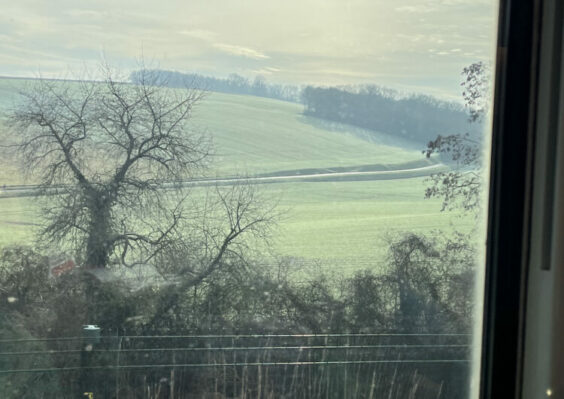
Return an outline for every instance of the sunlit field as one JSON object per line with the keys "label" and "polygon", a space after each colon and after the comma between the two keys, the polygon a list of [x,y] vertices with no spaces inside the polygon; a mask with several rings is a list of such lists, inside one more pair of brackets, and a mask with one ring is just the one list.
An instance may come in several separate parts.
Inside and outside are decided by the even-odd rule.
{"label": "sunlit field", "polygon": [[[383,134],[303,116],[301,104],[250,96],[209,93],[194,110],[193,129],[204,130],[213,136],[215,152],[210,168],[206,173],[210,178],[240,175],[257,176],[295,176],[294,180],[280,180],[260,185],[260,189],[266,196],[277,202],[282,215],[272,237],[273,251],[276,255],[298,259],[305,264],[337,265],[341,271],[377,267],[385,261],[388,240],[397,234],[405,231],[430,234],[437,230],[451,230],[453,220],[462,231],[473,222],[457,214],[440,212],[440,201],[424,199],[425,176],[441,166],[423,156],[417,144]],[[6,198],[13,194],[7,190],[0,194],[0,246],[33,242],[35,227],[40,221],[35,197]],[[1,105],[6,109],[16,96],[16,91],[30,82],[23,80],[0,80],[0,90],[4,95]],[[5,162],[0,172],[0,186],[32,182],[23,180],[15,165]],[[345,175],[328,175],[310,182],[304,175],[326,174],[345,171]],[[378,175],[353,174],[376,170]]]}
{"label": "sunlit field", "polygon": [[[196,131],[208,134],[213,138],[214,152],[208,176],[230,176],[244,174],[252,175],[285,171],[297,171],[310,168],[326,169],[364,165],[372,165],[379,169],[399,169],[412,168],[428,164],[421,154],[421,145],[401,139],[396,139],[388,135],[330,122],[302,115],[303,105],[260,97],[209,92],[195,108],[190,127]],[[0,79],[0,107],[5,110],[10,108],[17,98],[17,92],[34,83],[28,80]],[[22,179],[13,163],[3,160],[0,170],[0,185],[21,183]],[[0,134],[17,134],[4,128]]]}
{"label": "sunlit field", "polygon": [[387,254],[388,241],[397,235],[406,232],[432,234],[435,230],[451,231],[455,222],[457,230],[469,229],[474,221],[459,214],[440,212],[440,202],[433,200],[424,200],[423,195],[425,181],[421,178],[357,182],[337,182],[302,184],[282,184],[272,189],[281,191],[282,204],[288,207],[288,216],[281,224],[277,247],[280,253],[312,260],[318,259],[346,269],[368,268],[384,263],[384,258]]}
{"label": "sunlit field", "polygon": [[[272,241],[274,250],[278,255],[295,258],[306,264],[322,264],[338,266],[339,270],[353,270],[376,267],[384,262],[388,245],[387,241],[402,232],[433,234],[436,230],[449,231],[453,229],[452,224],[456,223],[456,228],[463,231],[470,228],[474,221],[472,217],[463,217],[459,214],[450,212],[440,212],[440,201],[423,199],[425,178],[408,178],[404,179],[364,181],[323,182],[306,182],[262,184],[258,187],[267,197],[279,203],[278,207],[282,214],[278,225],[273,231]],[[37,201],[32,197],[0,199],[0,245],[5,245],[32,241],[34,224],[39,222],[39,215],[35,215],[33,210]]]}

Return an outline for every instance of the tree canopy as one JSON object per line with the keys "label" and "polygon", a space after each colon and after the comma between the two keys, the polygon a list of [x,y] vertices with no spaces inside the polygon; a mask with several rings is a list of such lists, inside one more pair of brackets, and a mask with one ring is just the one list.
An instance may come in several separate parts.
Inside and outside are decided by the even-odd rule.
{"label": "tree canopy", "polygon": [[[22,93],[22,100],[8,118],[14,141],[11,145],[24,168],[38,180],[45,194],[42,235],[45,242],[62,248],[72,248],[82,264],[89,268],[102,268],[113,262],[128,264],[147,262],[167,251],[186,251],[185,247],[199,241],[199,266],[192,265],[192,275],[197,278],[196,269],[208,272],[218,265],[220,259],[242,232],[258,231],[258,226],[271,220],[267,213],[261,213],[253,191],[238,184],[231,190],[216,190],[216,200],[200,193],[194,199],[188,183],[206,169],[213,149],[210,135],[193,129],[190,123],[193,109],[205,96],[204,92],[191,88],[169,89],[160,74],[148,71],[137,73],[137,84],[122,83],[109,68],[103,68],[105,79],[99,82],[85,81],[64,82],[39,79]],[[210,213],[223,213],[222,218],[209,218]],[[213,228],[208,225],[212,220],[217,223]]]}
{"label": "tree canopy", "polygon": [[465,113],[460,105],[441,101],[432,97],[419,95],[401,96],[397,93],[377,86],[341,87],[319,87],[307,86],[302,93],[302,97],[304,104],[304,114],[389,134],[399,138],[407,139],[421,143],[425,143],[437,135],[455,131],[463,131],[469,128]]}

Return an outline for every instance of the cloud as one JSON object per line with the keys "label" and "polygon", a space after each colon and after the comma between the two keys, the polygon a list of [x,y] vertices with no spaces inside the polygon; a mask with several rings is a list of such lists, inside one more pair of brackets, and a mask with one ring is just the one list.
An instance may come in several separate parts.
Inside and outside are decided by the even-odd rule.
{"label": "cloud", "polygon": [[316,72],[322,75],[326,75],[338,77],[355,78],[364,79],[369,78],[373,78],[373,74],[369,72],[362,72],[351,69],[350,70],[346,69],[322,69]]}
{"label": "cloud", "polygon": [[64,10],[63,14],[75,18],[100,18],[104,17],[108,14],[107,13],[100,11],[88,9],[73,9],[65,11]]}
{"label": "cloud", "polygon": [[269,59],[269,56],[259,51],[250,48],[234,45],[225,44],[221,43],[215,43],[213,46],[217,49],[223,52],[230,54],[252,59],[260,60],[261,59]]}
{"label": "cloud", "polygon": [[217,35],[216,33],[208,30],[198,29],[194,29],[196,30],[182,30],[178,32],[179,34],[190,37],[203,40],[206,41],[212,41]]}
{"label": "cloud", "polygon": [[403,6],[397,7],[396,6],[395,11],[403,13],[429,13],[435,10],[436,9],[432,6],[424,5],[415,5],[413,6]]}
{"label": "cloud", "polygon": [[264,67],[266,68],[256,69],[251,71],[252,73],[260,75],[271,75],[275,73],[279,72],[282,70],[280,68],[272,67]]}
{"label": "cloud", "polygon": [[70,67],[96,64],[101,48],[108,59],[126,69],[136,67],[136,58],[142,53],[146,59],[158,60],[162,68],[222,76],[234,72],[247,76],[258,73],[267,76],[269,80],[284,83],[342,84],[372,82],[384,85],[437,86],[443,90],[458,94],[461,69],[472,61],[491,57],[495,43],[495,0],[398,0],[394,2],[383,2],[371,0],[315,1],[288,0],[284,2],[253,0],[242,2],[212,2],[204,0],[158,2],[142,0],[130,3],[113,0],[54,0],[55,4],[30,0],[7,1],[0,15],[0,73],[14,75],[29,75],[38,70],[64,72]]}

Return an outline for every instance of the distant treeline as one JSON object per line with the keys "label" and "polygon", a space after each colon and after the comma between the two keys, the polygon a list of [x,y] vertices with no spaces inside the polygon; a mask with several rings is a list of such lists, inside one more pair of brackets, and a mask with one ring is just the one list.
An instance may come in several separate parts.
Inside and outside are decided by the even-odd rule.
{"label": "distant treeline", "polygon": [[[398,92],[375,85],[365,85],[334,87],[319,87],[309,86],[305,87],[269,83],[263,76],[257,76],[252,80],[234,73],[225,78],[210,77],[194,73],[185,73],[155,69],[144,72],[154,73],[163,84],[170,87],[195,87],[210,91],[272,98],[304,104],[304,114],[328,120],[352,125],[417,141],[425,144],[439,135],[446,135],[469,132],[470,128],[467,113],[461,105],[442,101],[430,96],[420,95],[401,96]],[[131,72],[130,79],[132,83],[139,83],[141,76],[140,71]],[[473,125],[474,130],[480,127]]]}
{"label": "distant treeline", "polygon": [[[297,86],[268,83],[263,76],[259,75],[251,80],[235,73],[231,74],[226,78],[221,78],[206,76],[194,73],[183,73],[174,71],[158,70],[151,70],[146,72],[158,74],[160,80],[170,87],[180,88],[189,86],[211,91],[235,94],[251,95],[271,98],[294,102],[301,102],[301,88]],[[131,83],[139,83],[141,75],[140,71],[133,71],[130,76]]]}
{"label": "distant treeline", "polygon": [[376,86],[357,86],[345,88],[317,87],[307,86],[302,92],[302,100],[304,104],[304,114],[395,135],[425,143],[436,138],[439,134],[444,135],[468,132],[469,128],[468,115],[461,105],[445,102],[429,96],[415,95],[401,97],[395,92]]}

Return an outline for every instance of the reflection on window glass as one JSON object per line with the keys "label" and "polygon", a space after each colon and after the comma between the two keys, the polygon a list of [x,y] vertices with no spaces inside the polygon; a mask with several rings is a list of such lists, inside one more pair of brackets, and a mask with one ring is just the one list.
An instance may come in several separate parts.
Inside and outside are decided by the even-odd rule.
{"label": "reflection on window glass", "polygon": [[472,372],[480,342],[482,253],[484,241],[485,171],[489,139],[490,95],[496,7],[493,0],[375,2],[364,0],[338,1],[232,2],[28,2],[9,5],[1,15],[0,114],[0,398],[460,398],[472,396]]}

